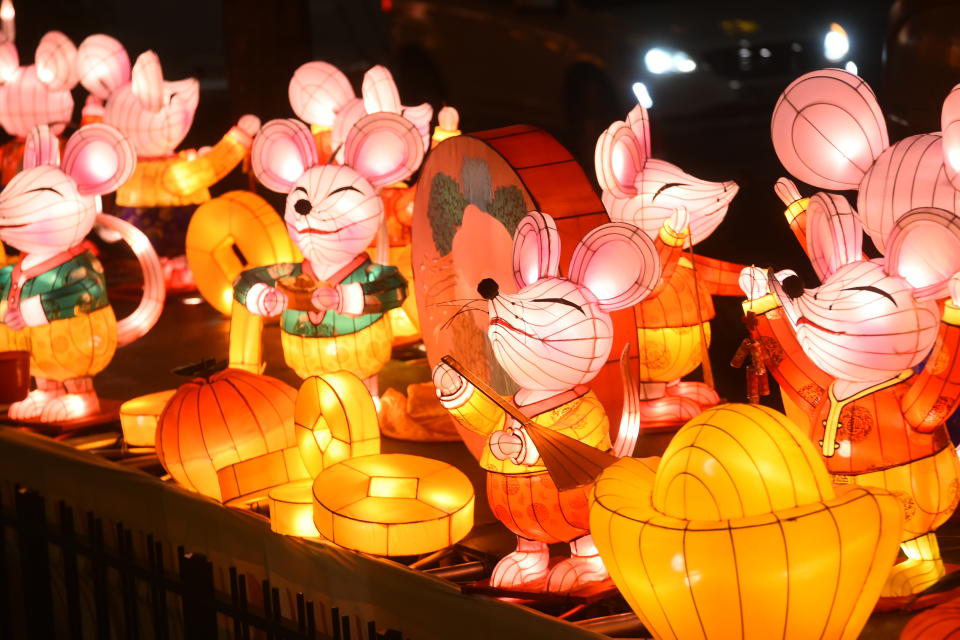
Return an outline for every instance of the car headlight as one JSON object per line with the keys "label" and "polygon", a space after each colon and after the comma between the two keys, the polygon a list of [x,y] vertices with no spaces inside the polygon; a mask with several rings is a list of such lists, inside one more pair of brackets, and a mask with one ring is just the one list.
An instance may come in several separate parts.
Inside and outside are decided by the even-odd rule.
{"label": "car headlight", "polygon": [[648,71],[653,74],[657,75],[673,73],[689,73],[695,70],[697,66],[687,53],[677,50],[671,50],[655,47],[648,50],[644,56],[644,63]]}
{"label": "car headlight", "polygon": [[824,38],[824,56],[831,61],[839,61],[849,52],[849,38],[844,28],[836,23],[832,23],[829,30]]}

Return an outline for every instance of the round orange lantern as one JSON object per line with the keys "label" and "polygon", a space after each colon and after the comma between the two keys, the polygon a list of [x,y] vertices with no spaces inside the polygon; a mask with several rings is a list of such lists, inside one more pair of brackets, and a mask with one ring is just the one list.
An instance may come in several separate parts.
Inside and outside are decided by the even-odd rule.
{"label": "round orange lantern", "polygon": [[156,435],[156,448],[159,461],[177,482],[189,489],[220,500],[221,494],[217,470],[295,445],[293,419],[296,390],[278,379],[234,369],[228,369],[197,378],[179,388],[167,404],[159,418]]}

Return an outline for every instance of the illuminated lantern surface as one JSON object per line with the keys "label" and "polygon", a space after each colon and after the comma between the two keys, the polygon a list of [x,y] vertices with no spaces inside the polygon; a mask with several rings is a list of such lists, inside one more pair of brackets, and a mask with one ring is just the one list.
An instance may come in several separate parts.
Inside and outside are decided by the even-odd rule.
{"label": "illuminated lantern surface", "polygon": [[313,479],[307,479],[283,485],[270,490],[268,496],[271,530],[277,533],[301,537],[320,537],[313,520],[314,503],[313,498]]}
{"label": "illuminated lantern surface", "polygon": [[[702,364],[710,339],[710,321],[714,315],[712,295],[740,295],[736,279],[742,266],[700,256],[682,256],[677,252],[670,263],[665,262],[663,280],[652,295],[634,309],[638,331],[642,428],[677,427],[720,399],[708,384],[679,380]],[[676,244],[686,250],[706,239],[723,220],[739,188],[733,181],[710,182],[691,176],[674,165],[650,156],[649,118],[643,106],[637,104],[625,120],[613,123],[598,139],[595,152],[596,175],[603,190],[602,200],[611,220],[636,225],[652,238]],[[686,229],[675,229],[673,234],[661,235],[664,225],[679,208],[685,210],[688,217]]]}
{"label": "illuminated lantern surface", "polygon": [[954,123],[957,119],[959,87],[954,88],[942,109],[944,132],[914,135],[890,145],[883,115],[872,90],[860,77],[838,69],[826,69],[805,74],[793,82],[782,94],[774,110],[771,127],[772,140],[779,159],[792,176],[818,188],[838,190],[857,190],[857,210],[861,223],[878,250],[885,253],[887,240],[898,218],[918,207],[932,207],[954,212],[958,210],[957,188],[950,181],[960,163],[960,147]]}
{"label": "illuminated lantern surface", "polygon": [[[501,291],[497,282],[487,277],[476,288],[484,300],[478,310],[488,322],[487,335],[498,363],[520,387],[513,402],[535,423],[594,448],[629,455],[639,426],[634,412],[625,410],[616,442],[611,446],[608,416],[594,393],[586,385],[607,362],[614,334],[610,312],[630,307],[648,295],[660,277],[659,255],[652,241],[638,228],[622,223],[606,223],[587,233],[573,251],[567,278],[559,276],[560,238],[552,217],[532,211],[516,226],[512,263],[517,293]],[[544,589],[563,593],[608,576],[587,532],[589,484],[560,493],[530,436],[497,403],[442,361],[433,372],[441,402],[464,427],[487,440],[479,461],[487,473],[487,494],[493,513],[518,536],[518,549],[499,561],[491,577],[492,585],[509,588],[546,580]],[[548,570],[550,543],[570,542],[571,556]],[[626,407],[637,405],[634,384],[625,384]]]}
{"label": "illuminated lantern surface", "polygon": [[347,100],[338,111],[330,137],[331,148],[338,151],[335,156],[337,163],[343,163],[345,158],[343,146],[351,130],[365,115],[381,112],[398,113],[415,126],[420,135],[423,148],[427,150],[430,146],[430,124],[433,114],[433,108],[427,103],[415,106],[405,106],[401,104],[398,90],[389,70],[382,66],[378,65],[366,71],[362,84],[361,97]]}
{"label": "illuminated lantern surface", "polygon": [[617,586],[645,625],[658,638],[856,638],[870,614],[896,556],[901,528],[901,510],[898,498],[878,488],[835,485],[806,436],[782,414],[758,405],[722,405],[708,410],[681,428],[660,460],[624,458],[605,470],[597,482],[590,513],[591,532]]}
{"label": "illuminated lantern surface", "polygon": [[[244,271],[234,285],[235,299],[256,316],[281,316],[281,339],[287,364],[302,378],[327,372],[348,371],[367,381],[390,359],[390,328],[384,313],[402,304],[408,285],[396,268],[371,262],[365,251],[383,224],[383,204],[378,191],[409,176],[420,164],[424,151],[420,134],[412,123],[397,113],[384,111],[365,116],[352,127],[343,147],[345,165],[319,165],[314,142],[308,127],[296,120],[274,120],[267,124],[256,138],[253,149],[253,167],[259,181],[272,190],[288,194],[283,217],[304,262],[276,264]],[[259,349],[243,354],[260,364]]]}
{"label": "illuminated lantern surface", "polygon": [[324,537],[344,547],[373,554],[390,556],[413,555],[436,551],[459,542],[473,527],[474,491],[469,479],[455,467],[439,461],[405,454],[378,454],[349,459],[326,469],[317,476],[313,484],[314,520],[317,531]]}
{"label": "illuminated lantern surface", "polygon": [[268,497],[270,491],[311,477],[304,465],[298,447],[291,445],[279,450],[272,451],[233,463],[217,469],[217,479],[220,490],[220,499],[226,506],[241,507],[259,502]]}
{"label": "illuminated lantern surface", "polygon": [[316,477],[323,469],[346,459],[380,453],[380,436],[377,413],[372,398],[361,380],[349,372],[336,372],[307,378],[301,386],[297,396],[294,417],[297,444],[304,464],[312,477]]}
{"label": "illuminated lantern surface", "polygon": [[437,114],[438,125],[436,127],[432,136],[432,146],[436,146],[439,142],[461,134],[459,127],[459,113],[453,106],[444,106]]}
{"label": "illuminated lantern surface", "polygon": [[289,83],[288,92],[290,104],[296,116],[308,124],[327,129],[332,128],[337,113],[350,101],[355,98],[354,91],[345,75],[333,65],[322,61],[311,61],[300,66],[294,73]]}
{"label": "illuminated lantern surface", "polygon": [[220,500],[221,492],[216,470],[294,446],[293,415],[296,391],[279,380],[242,371],[228,369],[204,378],[198,378],[180,387],[167,404],[160,418],[156,433],[156,448],[159,461],[177,482],[189,489]]}
{"label": "illuminated lantern surface", "polygon": [[[97,213],[97,197],[115,190],[132,172],[136,160],[129,142],[114,128],[99,124],[81,127],[65,144],[61,161],[56,137],[47,126],[36,127],[26,141],[24,156],[25,167],[0,194],[0,240],[22,252],[21,260],[0,270],[0,350],[29,351],[37,388],[24,400],[10,406],[11,419],[60,422],[97,413],[100,405],[91,378],[108,365],[116,348],[141,336],[156,322],[162,308],[163,288],[158,260],[146,238],[129,224]],[[118,323],[107,298],[102,267],[84,239],[96,222],[114,232],[130,245],[144,272],[144,294],[135,311]]]}
{"label": "illuminated lantern surface", "polygon": [[915,615],[901,631],[900,640],[955,640],[960,637],[960,600],[954,599]]}
{"label": "illuminated lantern surface", "polygon": [[230,173],[245,156],[259,127],[259,119],[250,115],[242,116],[219,142],[201,153],[193,150],[175,152],[190,129],[199,100],[199,82],[193,78],[176,81],[164,80],[159,57],[152,51],[142,52],[131,68],[129,58],[120,43],[108,36],[98,34],[86,38],[79,47],[80,81],[92,93],[84,109],[84,120],[102,120],[123,132],[133,144],[139,159],[136,172],[117,192],[115,213],[143,230],[164,258],[165,273],[169,286],[192,286],[193,282],[183,252],[188,221],[196,206],[210,199],[208,188]]}
{"label": "illuminated lantern surface", "polygon": [[41,39],[34,56],[35,64],[21,67],[13,39],[12,4],[9,18],[3,18],[3,35],[0,44],[0,126],[14,138],[0,148],[0,185],[6,185],[21,168],[25,137],[37,126],[48,125],[55,135],[60,135],[71,118],[74,106],[71,90],[77,83],[75,64],[77,49],[67,36],[58,31],[47,32]]}
{"label": "illuminated lantern surface", "polygon": [[[528,126],[517,126],[457,136],[440,142],[427,157],[418,181],[412,230],[412,266],[420,326],[429,364],[435,368],[443,355],[451,355],[506,397],[516,392],[518,386],[495,360],[487,338],[487,314],[474,312],[470,308],[485,309],[476,287],[485,277],[495,279],[503,293],[516,293],[512,256],[514,236],[518,223],[531,210],[549,211],[556,223],[561,242],[561,264],[567,266],[574,249],[587,230],[610,221],[583,170],[562,145],[544,131]],[[615,328],[610,357],[595,378],[593,388],[609,416],[620,414],[623,396],[618,359],[627,343],[635,343],[636,324],[632,308],[610,313]],[[479,459],[486,446],[486,439],[456,424],[470,452]]]}
{"label": "illuminated lantern surface", "polygon": [[199,206],[190,221],[186,237],[186,253],[199,291],[206,301],[222,313],[229,315],[233,300],[233,283],[244,269],[273,264],[292,262],[303,259],[291,241],[284,224],[270,205],[258,195],[244,191],[231,191]]}
{"label": "illuminated lantern surface", "polygon": [[[804,76],[786,90],[775,113],[772,129],[781,161],[800,177],[814,179],[810,172],[834,177],[843,188],[859,187],[857,212],[840,196],[821,194],[803,200],[790,180],[780,179],[776,190],[788,206],[787,217],[823,284],[807,289],[790,270],[771,275],[753,267],[743,271],[744,310],[759,315],[758,331],[788,407],[820,450],[829,470],[844,482],[883,487],[901,497],[905,518],[902,550],[906,557],[891,573],[883,595],[906,596],[931,586],[945,573],[934,531],[955,511],[960,494],[960,467],[944,423],[960,404],[958,354],[960,347],[960,284],[960,224],[946,167],[950,161],[951,145],[935,133],[886,147],[886,133],[872,93],[858,78],[837,70]],[[866,230],[884,257],[870,261],[862,253],[862,230]],[[806,93],[812,87],[831,99],[817,103]],[[952,99],[944,105],[944,120],[949,125]],[[826,146],[837,147],[833,152],[813,152]],[[900,191],[904,184],[911,185],[908,195]]]}
{"label": "illuminated lantern surface", "polygon": [[120,420],[125,443],[130,446],[139,447],[155,447],[157,424],[165,406],[174,394],[176,390],[166,390],[134,398],[122,404],[120,408]]}

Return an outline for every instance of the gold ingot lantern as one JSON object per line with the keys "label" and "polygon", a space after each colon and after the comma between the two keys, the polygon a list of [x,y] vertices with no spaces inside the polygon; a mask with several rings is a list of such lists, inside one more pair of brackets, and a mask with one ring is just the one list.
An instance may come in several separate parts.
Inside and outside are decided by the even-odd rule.
{"label": "gold ingot lantern", "polygon": [[902,508],[897,498],[881,489],[834,484],[808,438],[781,413],[756,405],[727,404],[708,410],[681,428],[660,460],[624,458],[605,470],[598,480],[591,508],[591,532],[614,581],[646,627],[658,638],[856,638],[870,614],[896,557],[902,526]]}
{"label": "gold ingot lantern", "polygon": [[159,418],[170,398],[175,394],[177,390],[166,390],[137,397],[123,403],[119,410],[121,426],[125,443],[132,447],[155,447],[155,436]]}
{"label": "gold ingot lantern", "polygon": [[304,464],[311,477],[315,477],[324,469],[336,463],[350,458],[380,453],[380,434],[377,412],[369,392],[361,380],[350,372],[342,371],[308,378],[303,382],[298,393],[295,407],[294,420],[297,444]]}
{"label": "gold ingot lantern", "polygon": [[294,482],[307,480],[311,477],[304,466],[298,446],[292,446],[273,451],[217,469],[217,478],[220,490],[221,501],[227,506],[242,507],[260,502],[267,497],[270,491]]}
{"label": "gold ingot lantern", "polygon": [[377,454],[346,460],[326,469],[317,476],[313,485],[314,523],[320,535],[346,548],[384,556],[398,556],[428,553],[450,546],[465,537],[472,528],[475,498],[472,483],[459,469],[440,461],[404,454]]}
{"label": "gold ingot lantern", "polygon": [[298,250],[291,241],[283,220],[265,200],[250,191],[231,191],[201,205],[191,217],[186,236],[186,255],[200,293],[208,303],[224,314],[230,314],[233,298],[233,283],[243,270],[273,264],[299,262],[303,259]]}

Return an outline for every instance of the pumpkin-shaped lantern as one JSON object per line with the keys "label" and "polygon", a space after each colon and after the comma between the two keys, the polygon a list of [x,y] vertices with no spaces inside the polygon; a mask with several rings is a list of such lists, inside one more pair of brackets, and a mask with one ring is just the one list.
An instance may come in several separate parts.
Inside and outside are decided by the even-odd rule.
{"label": "pumpkin-shaped lantern", "polygon": [[217,471],[238,463],[296,446],[293,425],[296,390],[280,380],[270,377],[233,369],[227,369],[191,381],[179,388],[169,401],[159,419],[156,435],[156,448],[159,461],[177,482],[187,488],[220,500],[221,492]]}
{"label": "pumpkin-shaped lantern", "polygon": [[590,522],[592,536],[614,581],[643,622],[657,638],[855,638],[867,620],[895,558],[902,525],[900,500],[880,488],[833,484],[812,443],[785,415],[758,405],[727,404],[708,410],[684,425],[671,442],[661,460],[624,458],[605,470],[596,484]]}

